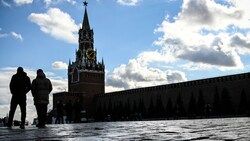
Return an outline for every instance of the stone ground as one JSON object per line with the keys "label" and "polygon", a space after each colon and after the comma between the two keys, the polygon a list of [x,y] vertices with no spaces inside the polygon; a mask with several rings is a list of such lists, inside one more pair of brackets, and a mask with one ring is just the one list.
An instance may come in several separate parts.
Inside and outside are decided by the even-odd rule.
{"label": "stone ground", "polygon": [[250,118],[229,118],[227,119],[208,119],[186,120],[172,120],[150,121],[142,121],[120,122],[104,122],[92,123],[70,124],[59,124],[49,125],[45,128],[38,129],[38,128],[32,125],[28,126],[24,129],[20,129],[19,127],[14,127],[10,129],[6,127],[0,127],[0,140],[6,141],[11,140],[55,140],[64,140],[68,141],[73,140],[87,140],[91,141],[100,140],[126,140],[160,140],[181,141],[186,140],[217,141],[226,141],[224,140],[233,141],[250,141]]}

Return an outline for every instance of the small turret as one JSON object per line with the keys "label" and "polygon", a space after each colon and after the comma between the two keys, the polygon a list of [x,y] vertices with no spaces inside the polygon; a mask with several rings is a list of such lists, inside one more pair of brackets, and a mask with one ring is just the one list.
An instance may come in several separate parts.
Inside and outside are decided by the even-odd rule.
{"label": "small turret", "polygon": [[68,67],[69,66],[71,65],[71,60],[69,59]]}
{"label": "small turret", "polygon": [[102,64],[104,67],[104,59],[102,57]]}

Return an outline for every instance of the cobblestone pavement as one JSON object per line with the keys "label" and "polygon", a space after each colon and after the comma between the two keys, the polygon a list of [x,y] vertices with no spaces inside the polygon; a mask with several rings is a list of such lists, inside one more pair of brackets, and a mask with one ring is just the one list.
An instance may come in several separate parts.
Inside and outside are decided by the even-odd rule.
{"label": "cobblestone pavement", "polygon": [[11,129],[4,127],[0,127],[0,140],[66,140],[91,140],[89,141],[96,140],[169,140],[173,141],[190,140],[199,140],[210,141],[217,140],[215,141],[224,140],[239,140],[246,141],[250,140],[250,118],[229,118],[227,119],[210,119],[188,120],[172,120],[150,121],[116,122],[103,122],[93,123],[71,124],[65,124],[47,125],[47,127],[39,129],[32,125],[28,126],[24,129],[20,129],[19,127],[14,127]]}

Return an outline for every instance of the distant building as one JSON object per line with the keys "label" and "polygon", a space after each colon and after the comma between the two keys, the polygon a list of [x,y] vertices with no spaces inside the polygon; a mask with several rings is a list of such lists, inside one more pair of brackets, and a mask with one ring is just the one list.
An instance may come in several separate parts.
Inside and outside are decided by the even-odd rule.
{"label": "distant building", "polygon": [[90,28],[87,11],[87,4],[85,1],[85,10],[82,27],[79,31],[79,47],[76,53],[76,58],[74,62],[69,61],[68,72],[68,92],[55,93],[53,96],[53,106],[56,107],[56,102],[62,100],[65,105],[70,99],[73,103],[79,100],[83,109],[82,109],[88,118],[94,118],[97,120],[139,120],[143,118],[187,118],[229,116],[245,116],[250,113],[250,73],[246,73],[219,77],[197,80],[185,82],[134,89],[108,93],[105,93],[105,68],[104,61],[98,62],[96,56],[97,52],[94,48],[94,34],[93,29]]}

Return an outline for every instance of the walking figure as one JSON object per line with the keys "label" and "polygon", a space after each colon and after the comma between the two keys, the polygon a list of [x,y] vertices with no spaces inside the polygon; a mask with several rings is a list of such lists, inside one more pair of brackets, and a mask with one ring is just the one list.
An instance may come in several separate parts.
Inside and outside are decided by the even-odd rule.
{"label": "walking figure", "polygon": [[33,99],[34,97],[34,104],[36,108],[38,117],[38,123],[36,126],[40,128],[41,128],[45,127],[47,111],[47,106],[49,103],[49,95],[52,90],[52,86],[51,81],[47,78],[42,69],[38,69],[37,71],[37,75],[36,79],[33,80],[32,85],[32,90],[31,88]]}
{"label": "walking figure", "polygon": [[10,127],[12,127],[13,121],[13,119],[17,105],[19,105],[21,110],[21,123],[20,128],[23,129],[25,128],[26,110],[26,94],[30,91],[31,87],[31,84],[30,79],[25,72],[24,72],[22,67],[18,67],[17,72],[16,74],[12,76],[9,87],[10,87],[10,89],[12,96],[10,105],[9,118],[7,126]]}
{"label": "walking figure", "polygon": [[64,123],[63,116],[63,111],[64,107],[62,103],[62,101],[61,99],[59,103],[58,101],[56,108],[58,109],[56,109],[57,111],[57,115],[55,123],[60,123],[58,124],[62,123],[63,124]]}
{"label": "walking figure", "polygon": [[74,123],[80,123],[80,115],[82,108],[82,107],[79,100],[78,100],[74,103],[75,117]]}
{"label": "walking figure", "polygon": [[66,117],[67,115],[66,121],[67,123],[71,123],[72,119],[72,115],[73,109],[72,101],[70,99],[69,102],[65,105]]}

